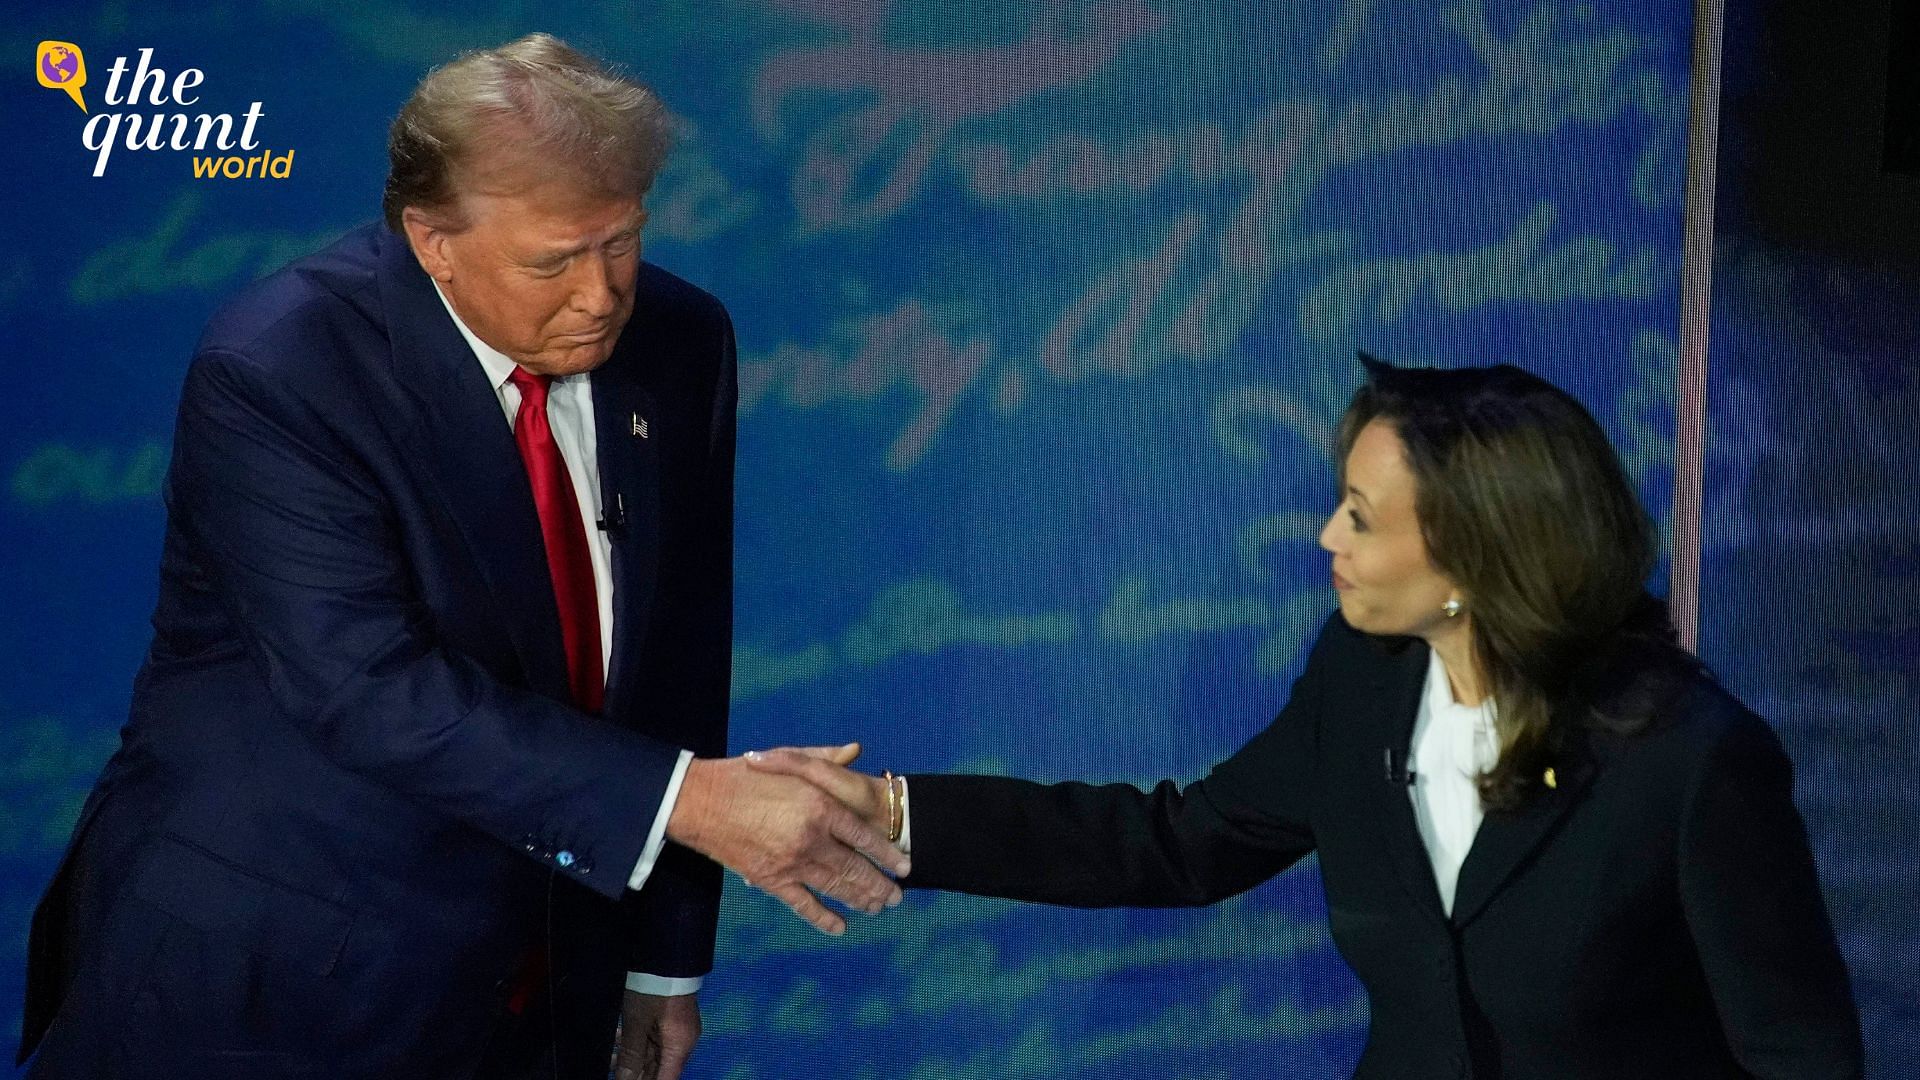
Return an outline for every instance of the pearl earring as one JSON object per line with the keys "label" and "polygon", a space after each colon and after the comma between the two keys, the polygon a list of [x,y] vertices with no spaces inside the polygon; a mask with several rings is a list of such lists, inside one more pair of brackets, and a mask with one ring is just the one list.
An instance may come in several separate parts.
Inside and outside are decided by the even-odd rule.
{"label": "pearl earring", "polygon": [[1447,618],[1454,618],[1458,616],[1463,609],[1462,603],[1458,599],[1450,598],[1440,607]]}

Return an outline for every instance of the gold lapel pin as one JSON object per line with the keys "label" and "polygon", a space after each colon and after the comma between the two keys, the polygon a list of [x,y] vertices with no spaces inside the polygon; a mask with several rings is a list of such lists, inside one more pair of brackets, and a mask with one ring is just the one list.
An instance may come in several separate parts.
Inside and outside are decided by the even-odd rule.
{"label": "gold lapel pin", "polygon": [[1543,780],[1547,788],[1552,789],[1557,789],[1557,777],[1555,769],[1551,767],[1546,768],[1543,776]]}

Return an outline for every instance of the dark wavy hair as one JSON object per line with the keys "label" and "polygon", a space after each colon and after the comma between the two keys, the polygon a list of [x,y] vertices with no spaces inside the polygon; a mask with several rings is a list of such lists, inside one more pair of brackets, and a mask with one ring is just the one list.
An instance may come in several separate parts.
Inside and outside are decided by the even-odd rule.
{"label": "dark wavy hair", "polygon": [[1511,365],[1455,369],[1401,368],[1361,354],[1368,379],[1352,400],[1338,430],[1341,491],[1345,491],[1345,460],[1361,430],[1375,420],[1390,424],[1401,440],[1416,486],[1416,514],[1433,564],[1462,590],[1471,616],[1471,645],[1496,707],[1500,752],[1497,763],[1477,781],[1488,809],[1514,809],[1541,788],[1545,769],[1576,751],[1572,734],[1585,727],[1629,735],[1648,726],[1699,665],[1678,646],[1665,607],[1644,589],[1657,557],[1657,535],[1605,433],[1578,400],[1544,380]]}

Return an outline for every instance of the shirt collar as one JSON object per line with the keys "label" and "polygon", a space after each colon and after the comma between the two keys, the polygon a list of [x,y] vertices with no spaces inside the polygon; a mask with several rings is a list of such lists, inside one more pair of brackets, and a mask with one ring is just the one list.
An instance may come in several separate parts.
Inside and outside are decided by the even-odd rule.
{"label": "shirt collar", "polygon": [[489,378],[490,385],[496,390],[504,386],[517,366],[511,358],[488,345],[477,336],[457,314],[435,280],[434,289],[447,313],[462,336],[467,342]]}
{"label": "shirt collar", "polygon": [[1436,651],[1429,646],[1429,662],[1425,688],[1425,702],[1429,711],[1436,716],[1452,713],[1465,713],[1487,721],[1491,720],[1493,713],[1492,699],[1488,698],[1478,705],[1469,706],[1459,703],[1455,698],[1445,665]]}

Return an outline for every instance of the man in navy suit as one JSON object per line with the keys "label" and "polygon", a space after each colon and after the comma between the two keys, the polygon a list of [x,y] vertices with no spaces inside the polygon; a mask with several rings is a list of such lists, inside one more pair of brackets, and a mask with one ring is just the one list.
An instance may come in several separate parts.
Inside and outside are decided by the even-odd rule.
{"label": "man in navy suit", "polygon": [[22,1054],[34,1078],[605,1077],[618,1026],[621,1076],[675,1078],[700,1027],[694,993],[711,964],[723,863],[830,933],[844,926],[810,889],[870,912],[897,901],[904,857],[812,785],[723,758],[729,678],[735,359],[729,316],[714,298],[639,259],[643,198],[666,153],[667,119],[654,95],[541,34],[437,68],[393,124],[384,225],[365,228],[253,287],[212,319],[186,377],[166,491],[168,515],[153,643],[135,684],[131,715],[34,922]]}

